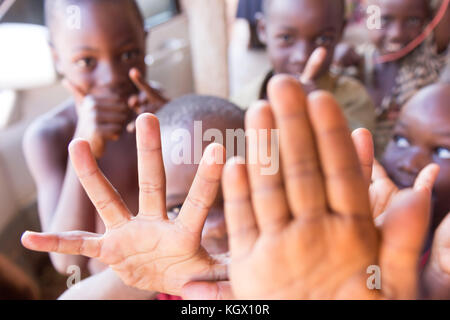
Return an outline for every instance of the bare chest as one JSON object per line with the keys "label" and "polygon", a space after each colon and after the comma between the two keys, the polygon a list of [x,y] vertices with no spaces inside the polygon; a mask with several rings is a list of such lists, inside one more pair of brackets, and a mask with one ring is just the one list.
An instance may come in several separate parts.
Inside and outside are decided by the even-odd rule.
{"label": "bare chest", "polygon": [[136,214],[138,210],[138,197],[139,199],[137,164],[136,147],[135,138],[131,135],[127,135],[117,142],[108,144],[103,158],[99,160],[99,167],[107,178],[122,197],[125,203],[133,214]]}

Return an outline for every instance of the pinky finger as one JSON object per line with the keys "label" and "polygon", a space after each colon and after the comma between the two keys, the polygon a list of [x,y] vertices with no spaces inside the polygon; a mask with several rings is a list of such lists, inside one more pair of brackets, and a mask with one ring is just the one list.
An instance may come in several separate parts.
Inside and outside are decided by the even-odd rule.
{"label": "pinky finger", "polygon": [[36,233],[27,231],[22,236],[21,241],[24,247],[33,251],[46,252],[50,252],[73,255],[80,255],[91,258],[98,258],[101,252],[102,240],[102,236],[94,233],[82,232],[74,231],[76,232],[52,233]]}
{"label": "pinky finger", "polygon": [[252,249],[258,237],[259,233],[256,220],[251,201],[250,186],[245,165],[242,165],[245,161],[239,158],[232,158],[225,165],[222,182],[224,200],[225,216],[228,234],[231,255],[232,259],[238,259],[248,254]]}

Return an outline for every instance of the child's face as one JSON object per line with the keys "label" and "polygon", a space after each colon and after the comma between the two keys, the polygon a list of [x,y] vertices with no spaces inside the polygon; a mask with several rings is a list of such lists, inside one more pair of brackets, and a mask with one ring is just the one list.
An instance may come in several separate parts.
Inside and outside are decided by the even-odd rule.
{"label": "child's face", "polygon": [[130,68],[137,67],[145,76],[145,42],[146,34],[132,6],[130,1],[85,1],[77,3],[81,11],[81,28],[71,28],[64,17],[65,12],[59,12],[60,17],[56,19],[52,29],[53,50],[58,70],[61,74],[85,93],[98,97],[125,99],[138,91],[128,77]]}
{"label": "child's face", "polygon": [[381,11],[381,29],[374,29],[370,31],[371,42],[377,47],[381,54],[388,54],[396,52],[405,47],[420,35],[424,28],[430,14],[427,0],[370,0],[369,3],[379,7]]}
{"label": "child's face", "polygon": [[324,74],[328,71],[333,59],[334,51],[336,44],[340,41],[345,23],[341,6],[340,1],[334,0],[272,0],[269,5],[264,19],[260,22],[258,27],[260,38],[267,46],[268,54],[275,72],[276,73],[286,73],[297,77],[301,75],[309,58],[314,50],[319,47],[323,47],[327,49],[327,57],[318,75],[320,76]]}
{"label": "child's face", "polygon": [[[172,219],[178,216],[179,211],[186,199],[198,168],[198,165],[185,164],[175,165],[171,159],[171,153],[176,143],[172,142],[170,134],[173,130],[163,130],[163,151],[166,176],[166,202],[169,218]],[[220,254],[228,252],[228,241],[224,213],[224,202],[221,189],[219,190],[218,195],[207,217],[203,231],[201,245],[211,254]]]}
{"label": "child's face", "polygon": [[449,107],[450,95],[450,85],[437,85],[432,88],[425,89],[410,101],[404,108],[394,132],[394,137],[388,146],[384,158],[383,163],[394,182],[401,188],[407,188],[413,186],[415,179],[420,171],[429,164],[434,163],[440,165],[441,170],[435,186],[434,194],[435,198],[433,224],[433,231],[450,210],[450,111]]}

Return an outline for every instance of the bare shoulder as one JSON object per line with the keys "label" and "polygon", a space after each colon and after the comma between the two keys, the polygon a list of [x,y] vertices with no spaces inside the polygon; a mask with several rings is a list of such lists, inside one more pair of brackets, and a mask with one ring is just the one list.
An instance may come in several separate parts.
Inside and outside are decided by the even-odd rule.
{"label": "bare shoulder", "polygon": [[27,129],[24,137],[23,144],[24,153],[28,160],[33,159],[33,161],[39,160],[39,158],[43,158],[67,156],[67,146],[72,138],[73,136],[76,124],[76,117],[73,103],[68,101],[36,119]]}

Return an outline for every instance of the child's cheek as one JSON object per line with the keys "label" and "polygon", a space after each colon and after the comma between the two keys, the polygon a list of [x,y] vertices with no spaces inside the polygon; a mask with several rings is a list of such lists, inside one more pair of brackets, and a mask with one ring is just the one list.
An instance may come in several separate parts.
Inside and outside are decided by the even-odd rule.
{"label": "child's cheek", "polygon": [[92,75],[91,73],[85,72],[80,71],[76,66],[71,67],[65,76],[68,80],[83,91],[84,93],[89,94],[92,90],[92,89],[95,85],[95,80]]}
{"label": "child's cheek", "polygon": [[287,48],[274,47],[269,53],[272,65],[276,74],[285,73],[289,73],[289,67],[288,69],[290,58],[290,50]]}
{"label": "child's cheek", "polygon": [[396,169],[396,160],[400,155],[395,146],[393,142],[391,142],[386,149],[385,153],[381,162],[386,171],[387,171],[388,175],[392,176],[392,175]]}

